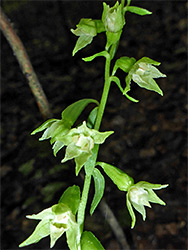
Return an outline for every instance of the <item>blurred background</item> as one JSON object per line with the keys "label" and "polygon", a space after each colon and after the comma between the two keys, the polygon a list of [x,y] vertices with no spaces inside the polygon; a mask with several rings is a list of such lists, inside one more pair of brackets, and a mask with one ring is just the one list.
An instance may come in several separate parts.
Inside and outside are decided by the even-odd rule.
{"label": "blurred background", "polygon": [[[139,16],[126,12],[126,24],[116,57],[129,56],[139,59],[146,56],[163,63],[158,67],[160,71],[168,77],[156,80],[164,93],[163,98],[156,93],[139,88],[136,84],[132,83],[130,95],[139,100],[137,104],[131,102],[124,97],[116,86],[112,85],[102,124],[101,131],[114,130],[114,134],[102,145],[98,159],[112,164],[125,171],[134,178],[135,182],[143,180],[155,183],[169,184],[169,188],[156,192],[167,203],[165,207],[153,204],[152,209],[147,209],[147,217],[145,223],[137,212],[137,222],[134,229],[130,230],[130,220],[125,203],[125,194],[117,189],[106,176],[105,200],[113,211],[124,231],[131,249],[186,249],[187,187],[187,164],[186,137],[187,91],[186,87],[187,79],[187,1],[159,1],[132,1],[132,5],[143,7],[153,12],[150,16]],[[61,165],[60,162],[64,155],[62,150],[55,159],[48,141],[38,142],[39,135],[30,136],[31,132],[44,121],[39,111],[33,96],[9,45],[2,34],[1,39],[2,66],[1,101],[1,217],[1,249],[19,249],[18,245],[30,235],[36,225],[36,221],[25,219],[26,215],[36,213],[57,203],[64,190],[70,185],[77,184],[82,188],[83,182],[80,176],[75,177],[73,160]],[[77,38],[70,32],[70,28],[75,28],[81,18],[87,18],[100,19],[102,11],[102,1],[92,1],[8,1],[3,0],[2,8],[8,17],[26,49],[36,73],[50,103],[53,113],[53,117],[59,119],[62,110],[70,104],[82,98],[94,98],[99,100],[102,93],[104,64],[104,59],[98,58],[88,64],[80,59],[103,50],[105,45],[105,39],[104,32],[95,38],[91,44],[72,57],[72,52]],[[100,239],[106,250],[117,250],[121,249],[106,219],[97,208],[93,217],[87,216],[85,228],[91,231]],[[36,244],[22,249],[49,249],[49,236]],[[64,236],[56,242],[54,249],[68,249]],[[81,119],[87,118],[89,110],[87,108]],[[125,75],[118,71],[118,76],[124,81]],[[116,1],[107,2],[112,6]],[[91,189],[90,200],[94,192]]]}

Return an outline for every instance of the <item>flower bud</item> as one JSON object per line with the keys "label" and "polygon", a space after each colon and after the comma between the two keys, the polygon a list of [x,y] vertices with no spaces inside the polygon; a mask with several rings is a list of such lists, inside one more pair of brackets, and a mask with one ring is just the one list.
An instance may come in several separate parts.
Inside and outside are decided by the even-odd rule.
{"label": "flower bud", "polygon": [[117,2],[114,6],[110,8],[110,6],[105,3],[103,3],[104,10],[103,11],[102,20],[104,24],[106,31],[109,31],[115,33],[121,30],[123,27],[125,23],[124,17],[122,13],[121,4],[119,6],[119,2]]}

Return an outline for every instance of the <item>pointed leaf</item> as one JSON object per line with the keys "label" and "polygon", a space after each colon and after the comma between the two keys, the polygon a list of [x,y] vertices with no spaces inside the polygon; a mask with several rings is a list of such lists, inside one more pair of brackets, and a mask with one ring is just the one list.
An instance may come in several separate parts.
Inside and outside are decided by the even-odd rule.
{"label": "pointed leaf", "polygon": [[92,129],[93,128],[94,128],[95,123],[97,116],[98,111],[98,107],[95,107],[91,112],[88,117],[87,123],[87,127]]}
{"label": "pointed leaf", "polygon": [[100,242],[94,235],[94,234],[88,231],[84,231],[82,234],[81,239],[81,249],[84,250],[104,250],[104,249]]}
{"label": "pointed leaf", "polygon": [[95,168],[93,172],[93,175],[95,187],[95,192],[93,200],[91,205],[90,214],[92,215],[94,212],[99,203],[103,196],[104,192],[105,184],[105,180],[103,176],[97,168]]}
{"label": "pointed leaf", "polygon": [[19,247],[23,247],[31,244],[36,243],[42,239],[43,238],[49,235],[50,233],[50,221],[48,220],[42,220],[42,222],[41,220],[37,226],[34,231],[29,238],[27,238],[24,242],[19,245]]}
{"label": "pointed leaf", "polygon": [[124,172],[121,170],[109,164],[102,162],[97,162],[96,165],[98,165],[102,167],[104,171],[114,183],[116,186],[117,184],[118,189],[122,191],[126,191],[134,184],[134,180]]}
{"label": "pointed leaf", "polygon": [[109,53],[107,51],[104,51],[97,53],[91,56],[84,58],[81,59],[85,61],[85,62],[89,62],[93,60],[97,57],[104,56],[106,58],[110,57],[109,56]]}
{"label": "pointed leaf", "polygon": [[78,186],[74,185],[72,186],[67,188],[62,195],[58,202],[58,203],[62,203],[68,206],[71,210],[74,215],[76,215],[76,211],[77,212],[80,201],[80,188]]}
{"label": "pointed leaf", "polygon": [[81,100],[80,100],[70,105],[62,112],[61,116],[63,121],[67,121],[70,125],[71,126],[73,125],[81,113],[85,108],[88,104],[93,103],[97,104],[97,105],[99,104],[96,100],[92,99],[83,99]]}
{"label": "pointed leaf", "polygon": [[126,11],[130,11],[129,12],[143,16],[144,15],[149,15],[153,13],[143,8],[132,6],[128,6],[127,8],[126,6]]}

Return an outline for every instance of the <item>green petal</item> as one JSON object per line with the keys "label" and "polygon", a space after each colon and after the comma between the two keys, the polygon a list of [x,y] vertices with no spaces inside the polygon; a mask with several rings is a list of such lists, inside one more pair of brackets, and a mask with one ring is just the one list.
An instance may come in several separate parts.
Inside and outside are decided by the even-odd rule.
{"label": "green petal", "polygon": [[137,210],[142,216],[144,221],[145,221],[146,217],[146,211],[144,205],[140,205],[135,203],[136,202],[132,202],[132,204],[136,211]]}
{"label": "green petal", "polygon": [[36,243],[42,239],[43,238],[49,235],[50,233],[50,224],[49,220],[43,220],[39,222],[39,223],[32,234],[22,243],[18,246],[21,247],[23,247],[31,244]]}
{"label": "green petal", "polygon": [[126,199],[126,204],[131,217],[132,218],[131,227],[133,229],[135,225],[136,221],[136,217],[134,212],[130,201],[128,195],[128,194],[127,192]]}
{"label": "green petal", "polygon": [[68,228],[61,227],[59,228],[52,224],[50,224],[50,248],[51,248],[55,245],[56,241],[60,238],[67,229]]}
{"label": "green petal", "polygon": [[88,159],[92,154],[93,153],[83,153],[81,154],[77,157],[75,157],[76,169],[75,168],[76,175],[76,177],[79,173],[81,169],[87,161]]}
{"label": "green petal", "polygon": [[64,159],[62,159],[61,163],[63,163],[69,160],[79,156],[82,152],[79,148],[75,146],[74,142],[73,142],[67,146],[65,155]]}
{"label": "green petal", "polygon": [[162,73],[155,67],[149,64],[148,66],[148,70],[152,78],[155,78],[166,77],[166,75]]}

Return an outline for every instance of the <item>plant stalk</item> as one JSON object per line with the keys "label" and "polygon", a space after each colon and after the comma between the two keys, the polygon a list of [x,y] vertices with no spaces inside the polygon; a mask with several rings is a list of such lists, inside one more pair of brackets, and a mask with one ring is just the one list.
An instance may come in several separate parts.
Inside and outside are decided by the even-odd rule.
{"label": "plant stalk", "polygon": [[[80,205],[78,210],[78,214],[77,221],[80,226],[80,236],[83,231],[85,215],[85,211],[87,203],[89,190],[90,189],[91,179],[92,173],[95,166],[99,148],[99,145],[95,145],[92,156],[89,159],[85,166],[86,172],[83,190]],[[111,84],[110,77],[110,66],[111,60],[110,55],[106,58],[105,67],[105,81],[102,95],[96,120],[95,124],[94,129],[99,130],[104,112],[110,88],[110,82]],[[91,170],[91,171],[87,173],[87,165]]]}

